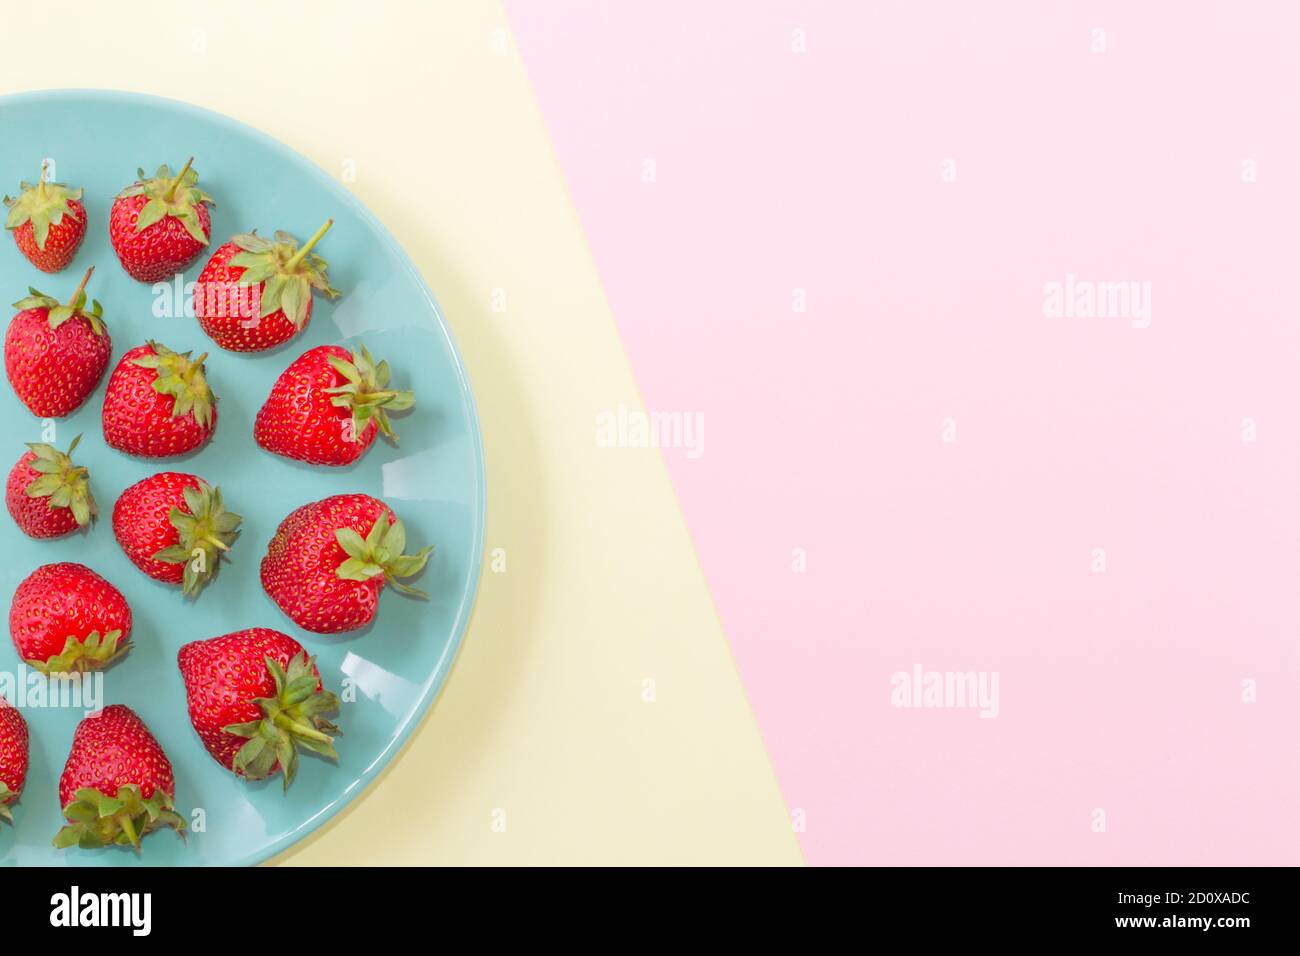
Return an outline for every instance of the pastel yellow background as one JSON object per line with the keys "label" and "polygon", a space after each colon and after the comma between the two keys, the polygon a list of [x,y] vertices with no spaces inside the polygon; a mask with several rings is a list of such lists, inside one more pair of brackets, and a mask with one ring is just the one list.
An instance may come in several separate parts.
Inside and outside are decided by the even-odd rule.
{"label": "pastel yellow background", "polygon": [[[488,548],[477,606],[459,659],[444,692],[401,755],[368,791],[330,824],[278,859],[290,864],[798,864],[799,850],[658,452],[596,447],[596,415],[641,402],[503,14],[496,2],[266,2],[87,4],[55,1],[25,9],[24,18],[58,25],[56,46],[7,43],[0,64],[0,93],[54,87],[115,88],[169,96],[214,109],[269,133],[341,178],[355,167],[349,188],[383,220],[419,266],[454,330],[473,383],[486,442],[489,496]],[[164,59],[148,54],[164,30],[174,38]],[[493,571],[493,549],[502,549],[505,571]],[[504,311],[493,311],[494,289],[504,294]]]}

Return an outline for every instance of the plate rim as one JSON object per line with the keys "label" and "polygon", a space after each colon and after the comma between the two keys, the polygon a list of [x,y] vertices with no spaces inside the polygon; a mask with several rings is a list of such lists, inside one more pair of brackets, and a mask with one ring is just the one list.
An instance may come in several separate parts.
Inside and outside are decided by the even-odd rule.
{"label": "plate rim", "polygon": [[349,191],[312,160],[269,133],[220,112],[182,100],[129,90],[84,88],[51,88],[0,94],[0,110],[10,104],[46,101],[109,100],[165,108],[195,116],[251,137],[291,163],[296,163],[341,203],[373,228],[397,262],[401,264],[423,295],[435,317],[460,381],[462,399],[471,427],[471,442],[475,468],[477,503],[472,534],[472,563],[446,648],[427,677],[419,701],[379,753],[334,800],[286,834],[237,859],[217,864],[195,861],[181,865],[256,866],[290,850],[366,794],[378,777],[397,757],[428,716],[447,683],[463,643],[477,602],[486,536],[487,478],[482,428],[467,368],[441,307],[413,260],[385,225],[360,198]]}

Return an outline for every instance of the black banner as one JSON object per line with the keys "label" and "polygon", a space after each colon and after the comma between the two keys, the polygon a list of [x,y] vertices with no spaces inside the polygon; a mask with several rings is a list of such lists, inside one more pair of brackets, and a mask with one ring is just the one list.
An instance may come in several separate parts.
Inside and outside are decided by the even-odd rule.
{"label": "black banner", "polygon": [[592,921],[626,923],[629,932],[656,934],[675,925],[731,925],[739,937],[780,925],[796,931],[837,929],[884,938],[919,934],[927,945],[944,940],[981,942],[1132,938],[1137,944],[1183,944],[1196,939],[1229,946],[1290,931],[1292,871],[1271,869],[854,869],[724,870],[344,869],[141,870],[0,870],[7,929],[17,937],[76,934],[173,943],[236,927],[291,928],[296,941],[317,937],[332,944],[374,943],[376,926],[431,921],[453,932],[458,919],[495,926],[591,928]]}

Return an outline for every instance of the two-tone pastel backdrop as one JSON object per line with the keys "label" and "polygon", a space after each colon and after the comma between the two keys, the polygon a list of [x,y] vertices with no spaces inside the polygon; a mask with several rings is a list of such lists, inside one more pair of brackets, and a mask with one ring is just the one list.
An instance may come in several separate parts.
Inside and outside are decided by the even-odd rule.
{"label": "two-tone pastel backdrop", "polygon": [[[1297,336],[1290,278],[1296,258],[1300,13],[1287,4],[681,2],[319,3],[305,20],[285,6],[248,2],[136,3],[133,18],[167,23],[179,55],[163,63],[142,53],[132,16],[54,0],[41,6],[70,55],[51,68],[48,48],[9,43],[0,64],[2,90],[101,85],[178,97],[231,115],[281,139],[345,181],[409,250],[452,324],[476,391],[488,453],[489,529],[482,588],[463,651],[444,693],[400,760],[343,816],[286,857],[288,862],[1295,863],[1297,842],[1297,601]],[[999,715],[891,707],[890,675],[914,667],[999,673]],[[1151,282],[1151,323],[1045,316],[1042,285],[1066,278]],[[619,407],[703,416],[702,452],[600,447],[598,417]]]}

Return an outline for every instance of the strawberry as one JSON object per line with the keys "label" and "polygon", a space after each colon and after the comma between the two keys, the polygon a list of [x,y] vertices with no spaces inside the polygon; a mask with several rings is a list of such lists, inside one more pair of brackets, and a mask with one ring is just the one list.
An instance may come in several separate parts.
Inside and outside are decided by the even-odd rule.
{"label": "strawberry", "polygon": [[61,828],[53,839],[56,849],[76,845],[86,850],[115,845],[133,847],[139,852],[141,837],[166,825],[183,834],[185,820],[173,810],[175,789],[173,770],[165,752],[143,721],[128,707],[116,703],[84,718],[75,731],[69,755],[59,783],[59,801],[68,824]]}
{"label": "strawberry", "polygon": [[80,201],[83,192],[80,188],[71,190],[66,185],[46,182],[48,166],[43,162],[38,184],[21,183],[21,192],[15,200],[4,196],[4,205],[10,208],[4,227],[13,231],[16,244],[25,257],[39,270],[49,273],[59,272],[70,263],[84,238],[87,227],[86,210]]}
{"label": "strawberry", "polygon": [[353,354],[338,346],[326,345],[306,351],[281,374],[255,418],[254,437],[260,446],[276,454],[314,464],[341,466],[357,460],[373,443],[379,431],[395,442],[387,412],[411,409],[415,402],[414,392],[387,389],[391,370],[384,360],[376,364],[363,345]]}
{"label": "strawberry", "polygon": [[44,539],[64,536],[89,523],[96,514],[96,507],[89,485],[89,471],[84,467],[75,465],[70,457],[81,439],[78,435],[72,442],[67,453],[59,452],[48,444],[28,443],[29,450],[20,458],[11,471],[7,482],[6,501],[9,512],[21,530],[31,538]]}
{"label": "strawberry", "polygon": [[339,708],[337,695],[324,690],[317,667],[298,642],[277,630],[254,628],[184,645],[178,653],[178,664],[187,693],[190,719],[206,749],[224,767],[251,780],[263,779],[283,768],[283,784],[286,791],[296,775],[298,750],[302,747],[329,758],[338,759],[331,736],[339,730],[322,716]]}
{"label": "strawberry", "polygon": [[151,341],[126,352],[111,375],[106,390],[102,413],[105,441],[110,446],[131,455],[150,458],[163,458],[183,454],[200,446],[211,436],[217,421],[216,399],[206,380],[204,365],[206,353],[195,360],[190,359],[191,352],[176,353],[159,343]]}
{"label": "strawberry", "polygon": [[33,414],[39,417],[63,417],[78,408],[96,388],[106,369],[112,350],[111,339],[102,320],[102,306],[96,300],[87,308],[86,286],[93,272],[92,266],[68,303],[64,304],[30,287],[29,296],[13,304],[19,311],[10,322],[5,339],[5,367],[11,385],[19,398]]}
{"label": "strawberry", "polygon": [[340,633],[366,626],[375,615],[379,594],[387,582],[402,592],[422,597],[427,595],[396,580],[414,575],[424,567],[433,548],[427,547],[412,556],[404,555],[405,528],[383,501],[363,494],[346,494],[327,498],[298,508],[281,522],[261,563],[260,574],[264,589],[288,616],[304,629],[318,633]]}
{"label": "strawberry", "polygon": [[141,282],[156,283],[185,270],[209,243],[211,221],[207,206],[214,204],[210,196],[197,187],[198,173],[192,167],[193,157],[174,178],[167,165],[160,166],[154,178],[146,178],[143,168],[138,171],[139,180],[119,194],[111,208],[109,228],[110,241],[122,265],[128,274]]}
{"label": "strawberry", "polygon": [[115,537],[129,559],[146,574],[159,581],[182,585],[182,594],[195,595],[216,573],[222,551],[228,551],[242,519],[239,515],[225,511],[220,489],[209,486],[203,479],[185,473],[165,472],[148,477],[126,489],[117,500],[113,510],[112,521]]}
{"label": "strawberry", "polygon": [[89,568],[77,563],[55,563],[39,567],[19,585],[12,599],[9,621],[11,636],[20,658],[42,673],[59,674],[101,669],[128,652],[132,621],[131,610],[122,594],[111,584]]}
{"label": "strawberry", "polygon": [[22,792],[29,764],[29,740],[27,724],[20,711],[9,703],[4,697],[0,695],[0,818],[12,822],[12,814],[8,805],[16,801]]}
{"label": "strawberry", "polygon": [[310,252],[334,222],[330,220],[300,248],[296,238],[285,232],[275,232],[275,242],[253,234],[238,235],[216,250],[199,276],[193,295],[194,311],[203,330],[223,349],[246,352],[267,350],[286,342],[304,330],[311,319],[313,288],[333,299],[340,294],[329,285],[326,261]]}

